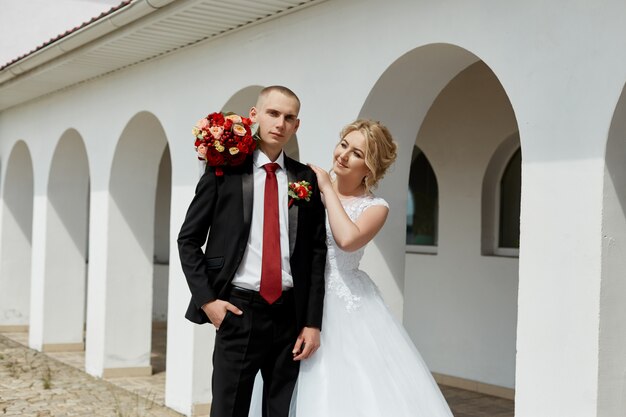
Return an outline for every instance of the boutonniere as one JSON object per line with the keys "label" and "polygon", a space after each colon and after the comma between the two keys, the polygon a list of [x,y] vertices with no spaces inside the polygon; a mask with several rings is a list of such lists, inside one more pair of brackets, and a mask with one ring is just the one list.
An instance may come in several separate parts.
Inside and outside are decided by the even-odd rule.
{"label": "boutonniere", "polygon": [[312,187],[309,182],[303,180],[298,182],[289,182],[288,187],[288,196],[290,197],[288,205],[290,208],[295,200],[302,200],[309,201],[312,193]]}

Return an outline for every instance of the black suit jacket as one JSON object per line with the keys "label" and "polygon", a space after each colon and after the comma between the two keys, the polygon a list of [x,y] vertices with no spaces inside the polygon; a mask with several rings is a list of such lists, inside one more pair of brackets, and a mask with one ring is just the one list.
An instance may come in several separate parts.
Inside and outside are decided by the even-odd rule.
{"label": "black suit jacket", "polygon": [[[224,167],[222,176],[216,176],[214,167],[209,166],[197,185],[195,196],[190,205],[178,237],[178,243],[180,259],[191,293],[191,300],[185,318],[199,324],[209,322],[201,307],[205,304],[216,299],[227,299],[229,285],[243,258],[249,236],[252,216],[253,186],[252,157],[248,157],[242,165],[235,167]],[[306,326],[321,328],[324,291],[324,273],[326,257],[325,213],[315,175],[309,167],[285,156],[285,165],[290,182],[306,180],[313,185],[311,201],[295,200],[288,210],[290,263],[294,286],[293,290],[296,304],[296,321],[299,328]],[[206,251],[201,250],[206,240]]]}

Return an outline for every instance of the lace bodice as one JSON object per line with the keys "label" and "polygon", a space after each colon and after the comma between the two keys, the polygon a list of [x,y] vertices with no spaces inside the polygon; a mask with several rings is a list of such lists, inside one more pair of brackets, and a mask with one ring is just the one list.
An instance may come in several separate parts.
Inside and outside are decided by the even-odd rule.
{"label": "lace bodice", "polygon": [[[327,263],[335,269],[342,270],[357,269],[364,252],[365,247],[353,252],[346,252],[338,248],[335,241],[327,217],[326,224],[327,244],[328,248]],[[347,214],[353,222],[369,207],[377,205],[381,205],[389,207],[386,201],[381,198],[370,196],[363,196],[342,200],[342,204]]]}
{"label": "lace bodice", "polygon": [[[367,275],[358,269],[366,247],[353,252],[346,252],[337,247],[327,217],[326,222],[327,243],[326,284],[328,293],[334,294],[344,301],[346,307],[350,312],[359,308],[360,295],[365,287],[375,287]],[[389,207],[387,202],[383,199],[371,196],[362,196],[341,201],[346,212],[352,221],[356,221],[367,208],[378,205]]]}

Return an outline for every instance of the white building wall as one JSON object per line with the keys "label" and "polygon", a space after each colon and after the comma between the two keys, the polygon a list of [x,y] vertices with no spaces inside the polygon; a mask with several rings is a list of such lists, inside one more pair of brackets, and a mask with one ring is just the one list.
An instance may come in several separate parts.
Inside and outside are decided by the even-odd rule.
{"label": "white building wall", "polygon": [[[600,244],[604,146],[611,117],[626,75],[626,31],[621,22],[626,5],[616,0],[591,5],[587,2],[501,2],[486,0],[467,2],[333,0],[215,40],[209,41],[0,113],[0,165],[5,171],[10,147],[21,137],[40,155],[52,155],[54,141],[35,134],[33,121],[55,132],[74,127],[84,136],[92,174],[88,321],[97,319],[104,309],[107,246],[102,243],[108,216],[108,178],[116,142],[129,118],[141,111],[151,111],[163,126],[172,153],[172,189],[171,236],[175,237],[198,178],[189,129],[205,112],[221,108],[231,95],[245,86],[281,83],[294,89],[303,101],[299,134],[300,160],[326,166],[340,127],[361,114],[374,115],[368,96],[385,70],[410,50],[435,43],[458,45],[485,62],[497,76],[511,102],[519,126],[523,157],[523,178],[517,338],[516,415],[522,417],[595,416],[598,393],[598,336],[600,305]],[[458,290],[468,290],[474,298],[482,287],[484,300],[498,300],[502,290],[507,295],[492,306],[499,312],[509,312],[515,284],[498,278],[515,276],[515,260],[478,260],[480,238],[472,231],[477,250],[472,254],[440,251],[438,255],[473,266],[469,277],[479,281],[477,287],[453,278],[442,269],[447,290],[424,294],[425,287],[413,287],[412,274],[405,275],[403,234],[408,164],[402,160],[381,186],[379,194],[390,200],[393,217],[375,243],[387,261],[367,270],[378,280],[393,309],[402,311],[402,301],[431,297],[446,305],[458,303]],[[188,294],[178,263],[170,262],[168,328],[168,403],[188,413],[194,403],[208,402],[210,345],[208,326],[196,330],[182,320]],[[403,69],[404,78],[395,79],[394,96],[386,98],[397,105],[378,112],[401,141],[401,152],[408,152],[432,100],[455,74],[453,62],[471,64],[471,57],[445,53],[443,46],[421,55],[419,49],[410,64],[427,71]],[[437,358],[427,354],[437,368],[454,375],[511,385],[512,369],[470,369],[459,357]],[[421,318],[411,330],[419,346],[445,332],[430,320]],[[87,360],[106,343],[104,328],[87,335]],[[407,270],[431,271],[433,259],[416,255],[406,261]],[[467,316],[459,318],[480,338],[485,327],[498,326],[497,322],[469,321]],[[420,110],[412,115],[405,111],[416,102]],[[511,341],[510,326],[504,326],[507,341]],[[453,196],[460,191],[452,186],[446,195]],[[475,206],[472,213],[477,222],[481,215]],[[476,312],[486,320],[487,307]],[[449,225],[440,225],[443,238]],[[102,362],[87,370],[102,369]],[[452,320],[454,311],[444,312]]]}

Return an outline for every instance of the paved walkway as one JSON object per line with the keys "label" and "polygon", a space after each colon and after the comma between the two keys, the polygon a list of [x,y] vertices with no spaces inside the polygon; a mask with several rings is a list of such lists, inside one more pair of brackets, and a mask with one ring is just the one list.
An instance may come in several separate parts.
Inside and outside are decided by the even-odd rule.
{"label": "paved walkway", "polygon": [[81,371],[46,355],[30,349],[0,334],[0,416],[43,417],[90,416],[143,417],[147,416],[164,417],[180,417],[181,415],[168,408],[156,403],[149,397],[143,397],[121,388],[108,381],[92,377]]}
{"label": "paved walkway", "polygon": [[[0,416],[50,417],[83,416],[148,417],[179,417],[183,416],[164,406],[165,366],[165,328],[155,328],[153,332],[153,352],[152,357],[153,375],[149,377],[113,378],[105,380],[92,377],[84,372],[84,352],[59,352],[43,354],[27,348],[27,333],[0,333]],[[513,417],[514,401],[441,385],[442,391],[456,417]]]}

